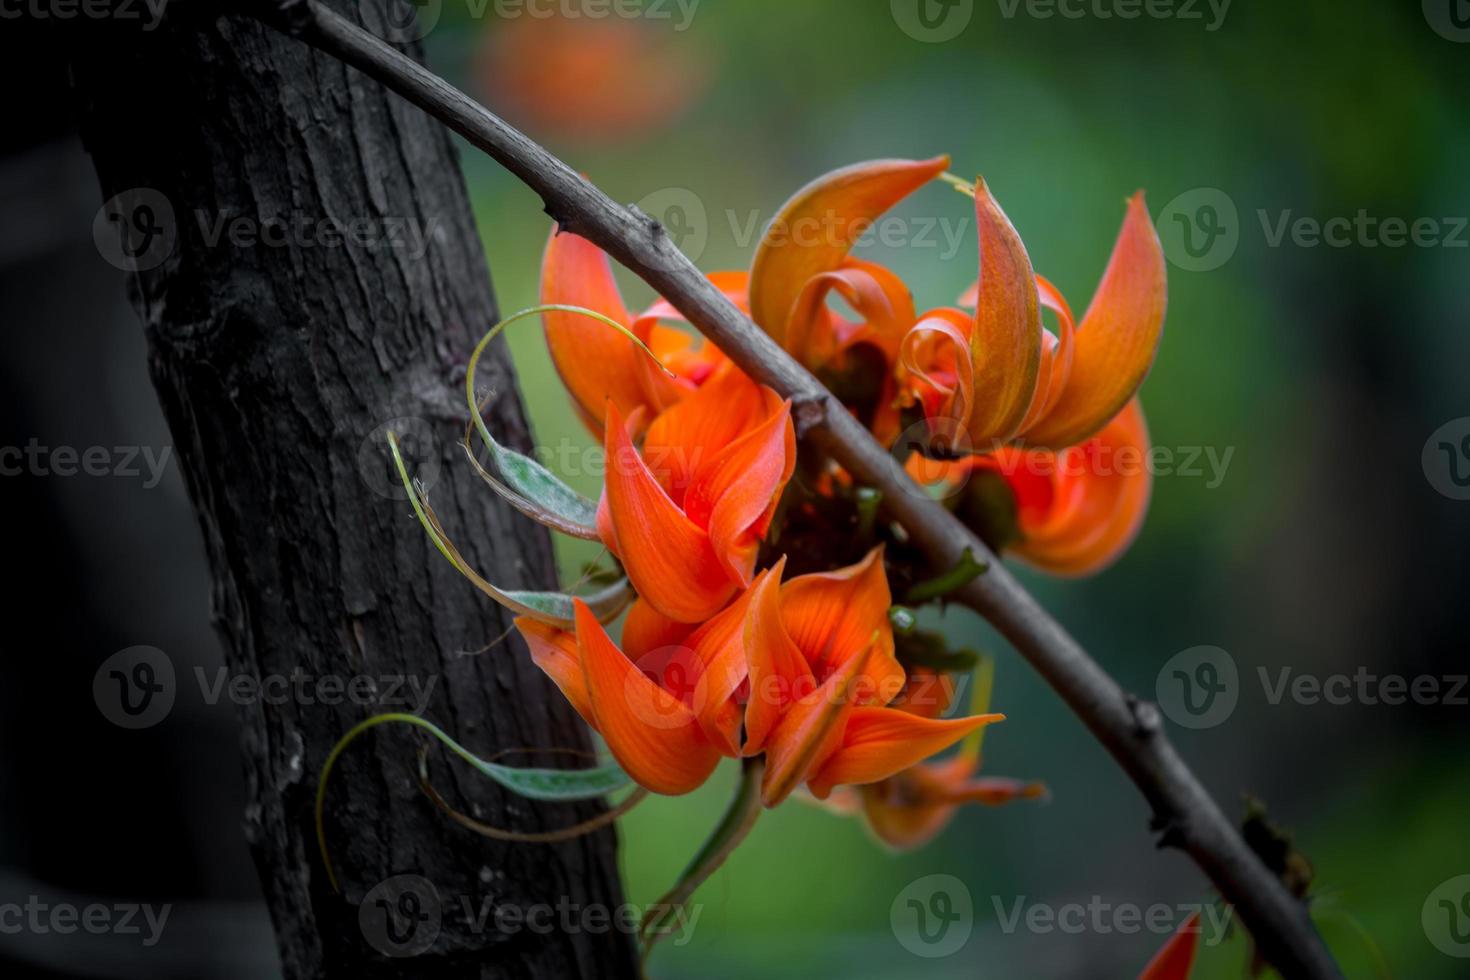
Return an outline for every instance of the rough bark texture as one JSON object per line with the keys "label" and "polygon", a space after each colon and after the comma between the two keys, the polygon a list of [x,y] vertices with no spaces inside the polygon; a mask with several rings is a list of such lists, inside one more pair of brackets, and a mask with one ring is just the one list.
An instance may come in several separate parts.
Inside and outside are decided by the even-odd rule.
{"label": "rough bark texture", "polygon": [[[461,454],[463,361],[474,339],[495,320],[495,305],[454,150],[443,127],[351,68],[246,19],[201,20],[200,11],[170,9],[166,24],[148,33],[100,24],[78,27],[73,69],[83,132],[106,199],[133,188],[153,188],[172,206],[175,239],[166,261],[133,277],[135,300],[149,335],[152,373],[205,536],[214,574],[214,613],[233,675],[438,679],[424,713],[482,754],[515,747],[588,747],[576,717],[514,639],[472,656],[508,629],[509,618],[477,593],[435,552],[400,493],[391,497],[381,426],[404,417],[420,473],[438,472],[431,499],[468,559],[494,581],[522,588],[550,587],[554,568],[547,535],[499,503],[473,478]],[[414,782],[416,739],[405,729],[379,728],[350,749],[334,778],[326,828],[345,894],[333,894],[317,856],[311,815],[317,774],[329,749],[353,723],[381,709],[354,703],[322,704],[314,696],[241,708],[243,755],[252,802],[244,819],[274,921],[286,977],[612,976],[637,974],[626,934],[564,927],[560,914],[549,932],[496,927],[499,908],[619,906],[613,831],[556,845],[498,844],[455,827],[424,800]],[[385,957],[358,921],[364,896],[386,878],[416,874],[432,883],[440,932],[430,948],[410,957]],[[448,797],[488,822],[513,829],[548,830],[592,816],[596,808],[532,803],[509,796],[459,765],[434,762],[435,779]],[[529,433],[502,347],[484,365],[483,381],[497,392],[492,426],[507,443],[526,445]],[[407,242],[323,241],[320,218],[382,231],[428,229],[424,254]],[[274,242],[212,234],[233,217],[311,229]],[[383,26],[374,0],[352,13]],[[564,756],[541,755],[524,763],[577,764]]]}

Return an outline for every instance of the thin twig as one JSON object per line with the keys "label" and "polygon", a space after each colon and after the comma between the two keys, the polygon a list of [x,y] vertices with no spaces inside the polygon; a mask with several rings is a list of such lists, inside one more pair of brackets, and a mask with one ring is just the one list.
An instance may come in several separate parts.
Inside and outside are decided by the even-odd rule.
{"label": "thin twig", "polygon": [[905,528],[936,569],[956,566],[966,549],[991,568],[951,596],[987,618],[1046,680],[1118,762],[1152,806],[1161,845],[1178,846],[1190,855],[1236,910],[1267,958],[1286,977],[1331,980],[1342,976],[1301,904],[1256,856],[1164,736],[1158,709],[1125,693],[957,518],[929,498],[849,412],[809,373],[733,305],[674,245],[659,222],[635,208],[619,205],[559,159],[409,57],[314,0],[286,0],[278,7],[251,11],[286,32],[369,75],[436,118],[497,161],[542,197],[546,211],[561,227],[593,242],[655,289],[748,374],[804,407],[805,435],[862,483],[881,492],[889,514]]}

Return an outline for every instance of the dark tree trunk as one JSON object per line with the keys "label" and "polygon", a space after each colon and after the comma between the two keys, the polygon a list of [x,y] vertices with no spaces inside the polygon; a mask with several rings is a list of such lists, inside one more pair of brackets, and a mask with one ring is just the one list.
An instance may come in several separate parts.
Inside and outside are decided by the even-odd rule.
{"label": "dark tree trunk", "polygon": [[[416,447],[412,465],[432,477],[433,502],[469,561],[494,581],[528,589],[553,585],[553,559],[546,534],[500,504],[471,476],[457,443],[464,426],[463,363],[473,340],[494,322],[496,309],[454,148],[442,127],[351,69],[248,20],[207,18],[171,7],[163,27],[150,31],[79,27],[73,69],[84,136],[107,200],[117,196],[135,258],[134,296],[149,337],[152,373],[204,534],[214,574],[214,614],[233,676],[406,677],[436,684],[423,712],[482,754],[517,747],[588,747],[585,731],[515,638],[474,655],[510,627],[508,617],[477,593],[436,553],[389,474],[381,434],[391,419]],[[280,705],[255,700],[241,708],[243,757],[251,799],[244,821],[272,914],[286,977],[632,976],[637,970],[627,934],[571,928],[556,913],[550,930],[497,928],[498,908],[619,906],[613,831],[558,845],[502,844],[464,832],[434,811],[415,786],[416,740],[406,729],[379,728],[350,749],[335,776],[325,825],[345,894],[333,894],[317,854],[311,812],[318,774],[328,750],[352,724],[377,711],[414,707],[324,703],[310,689]],[[459,765],[435,762],[436,781],[465,809],[505,828],[540,830],[569,825],[597,813],[595,807],[537,804],[509,796]],[[431,947],[408,957],[385,957],[378,884],[401,874],[429,881],[424,914],[440,919]],[[503,347],[485,364],[484,383],[497,391],[492,424],[511,445],[528,443],[527,426]],[[385,952],[414,952],[433,924],[422,917],[417,938]],[[358,8],[374,27],[384,22],[377,0]],[[524,761],[569,764],[564,754]],[[338,243],[325,220],[345,231]]]}

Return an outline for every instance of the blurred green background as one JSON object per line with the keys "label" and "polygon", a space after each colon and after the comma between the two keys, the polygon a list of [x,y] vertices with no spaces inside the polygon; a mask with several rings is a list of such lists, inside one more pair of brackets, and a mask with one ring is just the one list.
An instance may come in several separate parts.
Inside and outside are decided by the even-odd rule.
{"label": "blurred green background", "polygon": [[[1120,565],[1089,581],[1055,581],[1025,573],[1044,602],[1126,686],[1152,699],[1160,666],[1177,652],[1205,643],[1227,649],[1241,670],[1240,704],[1221,726],[1173,735],[1226,810],[1241,813],[1243,792],[1258,795],[1315,866],[1316,917],[1351,978],[1380,976],[1374,945],[1394,977],[1464,977],[1465,965],[1428,941],[1420,911],[1438,883],[1470,870],[1465,707],[1271,703],[1256,672],[1450,674],[1463,671],[1466,506],[1434,493],[1419,464],[1428,433],[1467,410],[1467,236],[1442,218],[1470,214],[1465,85],[1469,49],[1430,26],[1437,12],[1411,3],[1231,4],[1222,20],[1202,2],[1171,17],[1105,18],[1106,0],[1074,19],[991,2],[953,5],[943,42],[906,32],[916,2],[703,0],[688,19],[674,4],[649,5],[640,19],[472,19],[450,2],[427,40],[430,62],[544,142],[620,200],[649,202],[706,270],[746,267],[760,224],[798,187],[826,170],[870,157],[952,154],[956,173],[985,176],[1023,236],[1038,270],[1060,285],[1080,315],[1104,266],[1128,193],[1144,187],[1154,217],[1182,194],[1213,187],[1234,205],[1235,250],[1215,269],[1170,266],[1170,306],[1163,346],[1143,393],[1156,446],[1234,451],[1224,477],[1160,475],[1145,533]],[[1047,781],[1050,802],[965,812],[926,850],[893,857],[856,823],[795,802],[767,815],[726,868],[699,895],[700,915],[688,943],[659,950],[652,976],[1133,976],[1166,937],[1145,932],[1004,929],[1002,912],[1024,905],[1197,903],[1213,898],[1204,877],[1177,851],[1156,852],[1142,798],[1029,667],[968,612],[954,610],[944,623],[956,638],[999,654],[997,706],[1011,717],[987,737],[987,772]],[[549,226],[535,195],[468,147],[463,161],[503,310],[535,304],[539,257]],[[650,902],[670,885],[728,798],[735,774],[730,766],[691,798],[652,801],[623,822],[623,860],[631,901]],[[931,241],[860,249],[900,272],[923,308],[949,303],[975,275],[974,226],[963,197],[934,184],[896,213],[938,223]],[[890,907],[906,884],[936,871],[959,876],[974,899],[975,933],[957,954],[925,961],[902,947],[890,926]],[[529,327],[510,340],[541,445],[590,445],[555,378],[538,331]],[[1354,218],[1362,208],[1372,217],[1439,220],[1442,245],[1392,247],[1365,235],[1343,248],[1272,239],[1280,220]],[[1197,977],[1241,976],[1248,950],[1238,938],[1202,951]],[[624,276],[630,306],[650,300],[646,286]],[[568,575],[592,554],[564,548]]]}

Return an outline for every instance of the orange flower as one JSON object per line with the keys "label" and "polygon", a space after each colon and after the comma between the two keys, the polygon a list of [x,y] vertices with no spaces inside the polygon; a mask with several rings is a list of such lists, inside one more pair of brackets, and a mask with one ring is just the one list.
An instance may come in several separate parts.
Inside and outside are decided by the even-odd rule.
{"label": "orange flower", "polygon": [[[692,335],[667,324],[684,318],[662,299],[635,318],[627,311],[607,256],[589,241],[554,228],[542,262],[541,303],[586,307],[629,328],[676,377],[670,377],[626,336],[587,317],[566,311],[542,314],[547,342],[557,372],[571,395],[579,415],[594,433],[601,435],[606,407],[611,401],[626,419],[641,407],[647,412],[639,417],[642,425],[695,390],[727,359],[712,343],[696,345]],[[743,310],[746,304],[746,274],[738,272],[711,273],[709,279]]]}
{"label": "orange flower", "polygon": [[698,628],[669,621],[641,599],[630,611],[624,630],[622,650],[616,646],[584,602],[575,599],[575,634],[522,616],[514,622],[530,648],[533,660],[557,685],[586,722],[603,737],[616,760],[638,784],[658,794],[679,795],[692,791],[708,778],[722,755],[734,756],[740,715],[733,696],[745,677],[742,631],[748,602],[740,600]]}
{"label": "orange flower", "polygon": [[908,472],[921,482],[958,484],[980,469],[1000,474],[1015,495],[1017,528],[1021,539],[1009,545],[1011,551],[1039,569],[1055,575],[1078,576],[1096,573],[1116,561],[1130,546],[1141,528],[1151,495],[1152,477],[1147,464],[1150,446],[1146,423],[1136,397],[1104,429],[1081,445],[1057,452],[1006,447],[990,455],[968,457],[956,462],[934,461],[915,454],[909,459]]}
{"label": "orange flower", "polygon": [[[854,787],[839,787],[827,801],[829,808],[843,814],[861,814],[876,837],[894,850],[910,850],[924,845],[945,828],[962,805],[973,802],[995,807],[1019,799],[1045,796],[1045,788],[1039,783],[1025,783],[1011,779],[974,777],[980,762],[979,731],[968,736],[960,752],[949,758],[915,765],[877,782]],[[946,711],[953,696],[953,683],[949,676],[920,669],[911,675],[904,695],[894,709],[933,719]]]}
{"label": "orange flower", "polygon": [[[936,440],[978,452],[1013,441],[1055,450],[1073,445],[1102,429],[1133,397],[1151,364],[1162,331],[1166,291],[1163,253],[1139,193],[1131,199],[1122,229],[1096,295],[1080,326],[1075,326],[1065,300],[1049,283],[1035,275],[1021,239],[982,181],[962,186],[976,200],[981,276],[969,295],[974,314],[946,306],[917,316],[907,293],[890,272],[848,256],[857,239],[883,212],[948,167],[947,156],[925,161],[879,160],[834,171],[804,188],[783,207],[757,252],[750,280],[751,311],[756,322],[809,368],[842,367],[841,357],[859,343],[868,342],[886,355],[907,398],[922,404]],[[851,324],[826,309],[825,298],[835,288],[863,320]],[[874,422],[875,434],[888,439],[898,433],[891,410]],[[1043,306],[1058,314],[1059,336],[1042,328]]]}
{"label": "orange flower", "polygon": [[632,585],[642,598],[667,618],[684,623],[703,622],[725,606],[737,590],[751,584],[758,546],[772,519],[779,496],[794,471],[796,447],[789,402],[783,402],[770,389],[758,386],[728,363],[694,394],[660,414],[649,427],[641,455],[634,445],[621,408],[609,399],[605,432],[606,472],[597,524],[602,541],[623,564]]}
{"label": "orange flower", "polygon": [[745,715],[745,755],[767,754],[762,787],[763,804],[774,807],[802,782],[821,800],[837,785],[870,783],[890,777],[1003,716],[987,715],[949,720],[926,718],[887,705],[905,685],[905,674],[894,655],[894,642],[888,615],[891,600],[879,548],[858,564],[831,572],[799,576],[781,585],[782,559],[753,585],[745,636],[749,686]]}
{"label": "orange flower", "polygon": [[1199,941],[1199,913],[1196,912],[1183,924],[1145,967],[1137,980],[1187,980],[1192,971]]}

